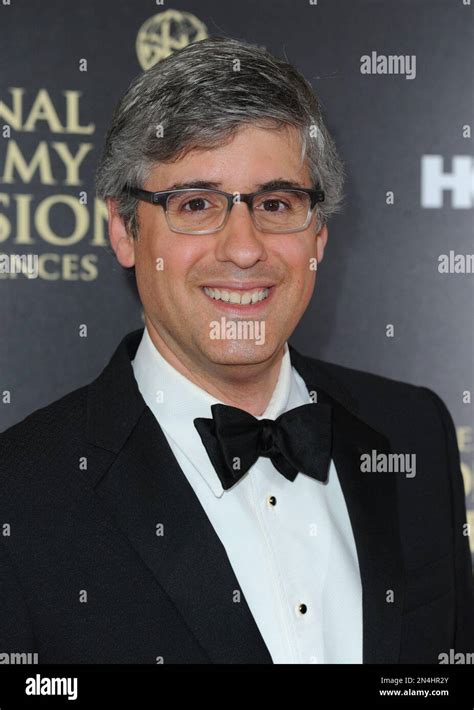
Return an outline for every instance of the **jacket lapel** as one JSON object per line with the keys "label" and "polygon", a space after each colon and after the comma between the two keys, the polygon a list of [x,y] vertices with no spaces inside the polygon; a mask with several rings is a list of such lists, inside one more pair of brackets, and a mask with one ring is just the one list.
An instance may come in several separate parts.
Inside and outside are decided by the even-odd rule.
{"label": "jacket lapel", "polygon": [[108,471],[92,475],[92,483],[103,504],[134,547],[174,605],[212,663],[272,663],[271,657],[245,600],[224,548],[174,456],[163,432],[141,396],[134,378],[131,364],[143,331],[136,331],[124,339],[106,369],[88,389],[88,429],[90,443],[117,454]]}
{"label": "jacket lapel", "polygon": [[[103,372],[88,388],[88,441],[105,452],[105,460],[112,462],[87,474],[104,505],[174,604],[211,663],[273,663],[233,571],[224,548],[175,458],[161,429],[139,392],[131,365],[143,332],[139,330],[126,336]],[[397,663],[399,653],[403,579],[397,517],[397,493],[394,473],[360,473],[360,455],[364,452],[389,452],[390,446],[386,438],[357,416],[357,403],[321,363],[302,356],[290,345],[291,360],[309,389],[318,392],[318,400],[333,404],[333,456],[348,510],[357,549],[363,592],[363,663]]]}
{"label": "jacket lapel", "polygon": [[333,405],[333,457],[350,518],[357,550],[363,593],[363,663],[397,663],[399,657],[403,592],[403,571],[398,522],[396,474],[375,472],[371,473],[361,472],[360,458],[363,453],[389,453],[391,449],[388,439],[357,416],[357,402],[329,373],[324,363],[316,362],[302,356],[290,346],[292,363],[303,378],[309,390],[315,391],[319,402],[327,402]]}

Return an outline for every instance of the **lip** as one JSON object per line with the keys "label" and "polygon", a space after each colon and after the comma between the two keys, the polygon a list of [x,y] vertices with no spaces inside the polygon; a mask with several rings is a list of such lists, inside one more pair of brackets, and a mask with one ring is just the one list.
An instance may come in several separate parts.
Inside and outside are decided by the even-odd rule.
{"label": "lip", "polygon": [[[268,303],[272,300],[275,289],[274,285],[268,286],[270,285],[262,286],[264,285],[250,286],[246,285],[245,288],[238,288],[234,286],[225,285],[217,286],[219,285],[210,286],[206,283],[205,286],[201,286],[200,289],[205,298],[218,309],[222,310],[224,312],[232,312],[240,314],[249,314],[247,315],[257,314],[265,308]],[[215,288],[219,288],[237,291],[246,291],[259,288],[269,288],[269,293],[267,298],[253,304],[241,305],[243,304],[228,303],[220,300],[216,300],[209,296],[204,291],[204,287]]]}
{"label": "lip", "polygon": [[251,290],[268,288],[269,289],[275,285],[267,282],[253,282],[233,284],[229,283],[222,283],[205,283],[201,285],[201,288],[205,288],[220,289],[232,291],[246,291]]}

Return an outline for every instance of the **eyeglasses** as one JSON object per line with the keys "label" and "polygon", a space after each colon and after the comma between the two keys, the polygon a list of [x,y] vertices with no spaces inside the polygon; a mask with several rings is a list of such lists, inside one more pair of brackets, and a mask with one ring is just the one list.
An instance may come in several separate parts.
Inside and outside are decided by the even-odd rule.
{"label": "eyeglasses", "polygon": [[239,193],[233,194],[214,189],[188,188],[167,191],[153,192],[131,187],[125,187],[124,192],[137,198],[163,207],[170,231],[187,234],[210,234],[221,230],[225,225],[234,204],[244,201],[248,206],[253,223],[258,230],[268,233],[290,233],[303,231],[309,226],[315,205],[325,200],[325,192],[320,189],[295,188],[268,190],[245,194]]}

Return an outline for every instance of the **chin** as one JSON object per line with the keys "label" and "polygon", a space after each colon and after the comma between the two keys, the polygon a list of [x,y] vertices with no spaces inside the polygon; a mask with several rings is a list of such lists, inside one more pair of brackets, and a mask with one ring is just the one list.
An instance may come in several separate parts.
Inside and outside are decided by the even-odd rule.
{"label": "chin", "polygon": [[208,347],[203,351],[208,359],[215,364],[230,365],[243,365],[256,364],[267,361],[275,352],[275,346],[268,342],[266,342],[260,345],[252,341],[219,341]]}

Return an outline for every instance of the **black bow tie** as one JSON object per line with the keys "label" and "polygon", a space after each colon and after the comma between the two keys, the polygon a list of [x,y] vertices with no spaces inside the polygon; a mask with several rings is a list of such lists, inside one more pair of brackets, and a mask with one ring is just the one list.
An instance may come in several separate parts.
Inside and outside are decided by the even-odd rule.
{"label": "black bow tie", "polygon": [[220,404],[211,405],[212,419],[202,418],[194,418],[194,423],[224,489],[229,489],[244,475],[260,456],[268,457],[279,472],[289,480],[293,482],[299,471],[321,481],[326,481],[331,457],[332,433],[332,405],[319,403],[299,406],[280,415],[276,420],[264,419],[259,420],[250,414],[238,408]]}

